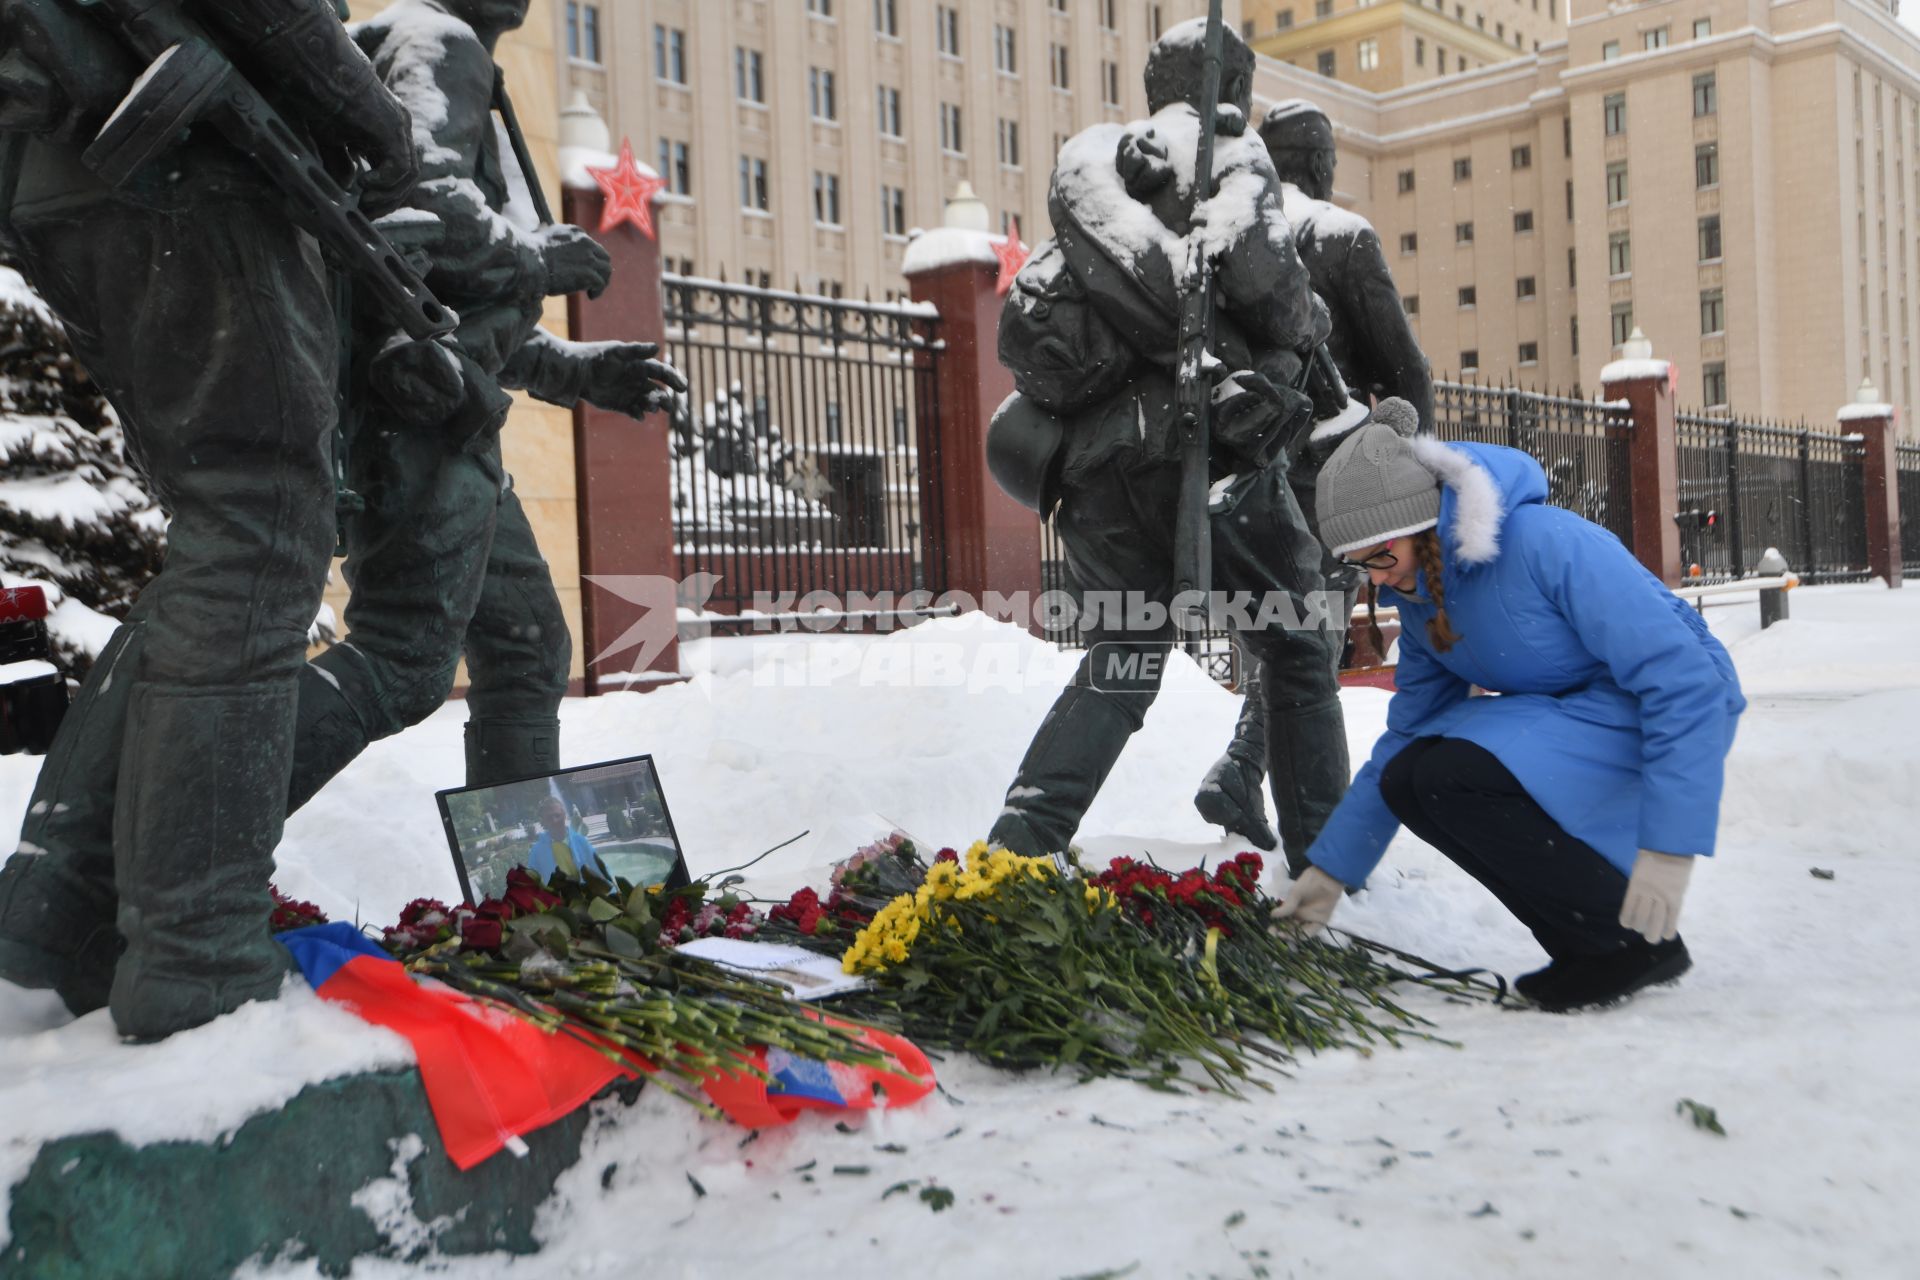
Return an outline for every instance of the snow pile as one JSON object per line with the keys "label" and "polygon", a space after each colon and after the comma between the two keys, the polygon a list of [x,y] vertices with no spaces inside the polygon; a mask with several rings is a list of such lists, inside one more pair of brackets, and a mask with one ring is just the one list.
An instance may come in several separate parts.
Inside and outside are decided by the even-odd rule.
{"label": "snow pile", "polygon": [[907,278],[954,265],[969,264],[996,266],[998,261],[994,246],[1005,243],[1005,237],[965,228],[938,227],[922,232],[913,238],[904,252],[900,271]]}
{"label": "snow pile", "polygon": [[[1752,599],[1710,611],[1753,700],[1730,762],[1719,856],[1697,870],[1683,923],[1697,967],[1683,982],[1610,1012],[1561,1018],[1407,998],[1459,1043],[1315,1058],[1249,1103],[997,1072],[961,1059],[940,1064],[944,1094],[841,1130],[826,1116],[752,1138],[648,1091],[636,1108],[604,1107],[583,1157],[542,1212],[543,1256],[449,1261],[449,1277],[633,1275],[720,1277],[774,1269],[801,1276],[940,1273],[1199,1275],[1906,1275],[1920,1237],[1902,1206],[1920,1163],[1903,1136],[1920,1122],[1910,1065],[1920,1046],[1920,1001],[1904,978],[1920,865],[1911,855],[1920,794],[1911,728],[1920,708],[1920,595],[1871,586],[1796,589],[1789,623],[1759,634]],[[655,692],[569,701],[563,712],[568,764],[652,751],[694,872],[731,866],[805,829],[812,835],[755,868],[755,888],[771,895],[823,878],[825,868],[887,823],[953,845],[985,833],[1022,751],[1076,658],[976,615],[879,637],[794,636],[686,643],[690,682]],[[36,1093],[0,1095],[10,1134],[33,1111],[97,1117],[149,1136],[200,1091],[243,1095],[191,1124],[229,1126],[293,1075],[327,1074],[328,1010],[296,997],[154,1048],[115,1049],[98,1017],[67,1025],[16,992],[0,1010],[0,1080],[34,1077]],[[385,923],[410,896],[456,892],[432,793],[462,779],[459,705],[374,748],[288,825],[278,881],[342,916]],[[1188,799],[1229,735],[1237,702],[1179,658],[1083,828],[1090,857],[1146,852],[1175,867],[1239,850],[1198,819]],[[1336,923],[1448,964],[1484,964],[1510,976],[1541,963],[1535,943],[1485,892],[1420,842],[1405,836]],[[1346,691],[1350,747],[1358,761],[1383,727],[1388,694]],[[0,822],[22,813],[36,762],[0,760]],[[1705,1134],[1674,1111],[1682,1097],[1716,1108],[1729,1136]],[[131,1063],[117,1079],[59,1069],[97,1056]],[[359,1264],[356,1277],[414,1274],[395,1264]],[[937,1185],[956,1196],[939,1214],[919,1193]],[[222,1062],[221,1089],[204,1086],[209,1061]]]}

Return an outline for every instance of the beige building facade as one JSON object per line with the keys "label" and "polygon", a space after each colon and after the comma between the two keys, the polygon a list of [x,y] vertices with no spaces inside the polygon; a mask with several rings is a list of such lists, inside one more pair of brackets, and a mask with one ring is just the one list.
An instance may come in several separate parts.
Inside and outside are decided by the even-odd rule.
{"label": "beige building facade", "polygon": [[1485,67],[1530,53],[1565,36],[1567,0],[1245,0],[1240,30],[1255,51],[1296,68],[1372,91],[1384,91]]}

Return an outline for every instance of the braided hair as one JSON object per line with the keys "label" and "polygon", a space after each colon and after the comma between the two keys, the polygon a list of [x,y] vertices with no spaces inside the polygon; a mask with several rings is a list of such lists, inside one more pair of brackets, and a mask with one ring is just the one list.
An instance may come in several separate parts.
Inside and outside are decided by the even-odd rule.
{"label": "braided hair", "polygon": [[1414,536],[1412,541],[1415,558],[1425,580],[1427,593],[1435,607],[1434,617],[1427,622],[1427,635],[1435,652],[1446,653],[1461,639],[1452,627],[1446,611],[1443,562],[1441,542],[1435,530],[1429,529]]}

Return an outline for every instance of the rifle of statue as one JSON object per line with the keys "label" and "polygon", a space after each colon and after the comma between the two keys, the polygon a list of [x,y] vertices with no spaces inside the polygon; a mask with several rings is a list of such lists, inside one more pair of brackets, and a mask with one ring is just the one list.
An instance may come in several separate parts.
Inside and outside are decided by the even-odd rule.
{"label": "rifle of statue", "polygon": [[435,299],[420,277],[359,209],[354,194],[329,175],[322,159],[233,65],[196,21],[171,0],[93,0],[119,35],[148,66],[82,156],[85,163],[110,185],[120,186],[167,148],[192,124],[203,119],[257,165],[286,196],[289,215],[317,239],[328,256],[357,281],[383,313],[412,338],[424,341],[453,331],[458,319]]}
{"label": "rifle of statue", "polygon": [[1211,373],[1208,367],[1208,348],[1213,337],[1212,288],[1213,261],[1202,245],[1212,189],[1214,138],[1223,60],[1222,0],[1211,0],[1205,38],[1203,85],[1194,172],[1195,204],[1181,284],[1181,306],[1176,389],[1177,429],[1180,448],[1181,473],[1174,542],[1175,619],[1190,627],[1205,627],[1208,615],[1206,600],[1211,588],[1211,531],[1209,522]]}

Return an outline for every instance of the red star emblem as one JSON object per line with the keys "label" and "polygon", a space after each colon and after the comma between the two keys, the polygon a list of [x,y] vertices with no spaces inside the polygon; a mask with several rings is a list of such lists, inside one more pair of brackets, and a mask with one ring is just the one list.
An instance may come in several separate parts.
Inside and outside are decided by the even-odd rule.
{"label": "red star emblem", "polygon": [[1012,285],[1015,277],[1030,255],[1029,251],[1020,241],[1017,217],[1010,219],[1008,232],[1001,243],[994,246],[993,250],[999,262],[999,274],[995,291],[1000,295],[1006,294]]}
{"label": "red star emblem", "polygon": [[587,168],[588,172],[600,187],[605,199],[599,230],[603,234],[626,222],[630,222],[649,238],[657,238],[653,220],[652,201],[656,194],[669,185],[665,178],[643,174],[634,158],[629,140],[623,138],[618,163],[611,169]]}

